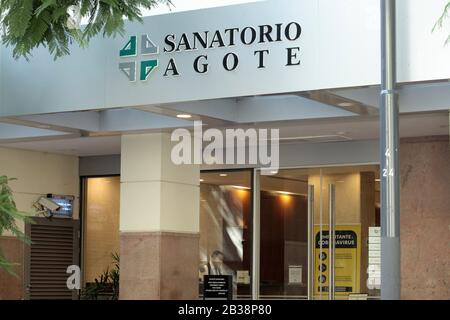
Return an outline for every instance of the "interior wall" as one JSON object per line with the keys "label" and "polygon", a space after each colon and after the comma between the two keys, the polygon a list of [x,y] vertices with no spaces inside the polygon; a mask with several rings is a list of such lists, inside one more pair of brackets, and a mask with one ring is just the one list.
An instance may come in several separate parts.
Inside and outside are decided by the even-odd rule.
{"label": "interior wall", "polygon": [[450,168],[450,149],[448,136],[444,137],[432,137],[421,139],[411,139],[403,140],[400,147],[401,185],[401,290],[401,299],[450,299]]}
{"label": "interior wall", "polygon": [[[49,193],[75,196],[74,207],[74,218],[78,220],[79,186],[78,163],[78,157],[6,148],[0,148],[0,175],[6,175],[11,178],[17,178],[9,184],[14,192],[14,197],[19,210],[32,214],[36,211],[31,206],[40,196],[44,196]],[[8,234],[4,234],[0,236],[0,248],[12,261],[20,264],[15,270],[19,277],[18,279],[0,270],[0,299],[20,299],[23,295],[23,245],[20,241]],[[24,227],[22,223],[17,224],[23,230]]]}
{"label": "interior wall", "polygon": [[119,253],[120,247],[119,227],[120,215],[120,177],[114,177],[87,178],[86,205],[84,219],[84,233],[83,237],[84,241],[84,278],[85,282],[91,282],[113,264],[112,253]]}
{"label": "interior wall", "polygon": [[337,174],[329,175],[325,173],[322,178],[322,191],[320,187],[320,175],[311,175],[308,179],[308,184],[314,185],[314,221],[316,225],[320,223],[320,208],[321,190],[322,192],[322,211],[323,215],[322,218],[323,224],[328,224],[329,211],[328,204],[328,200],[329,192],[328,187],[330,183],[334,183],[336,186],[336,191],[335,198],[340,200],[335,202],[336,208],[336,223],[341,225],[350,224],[358,224],[361,222],[360,211],[360,173]]}

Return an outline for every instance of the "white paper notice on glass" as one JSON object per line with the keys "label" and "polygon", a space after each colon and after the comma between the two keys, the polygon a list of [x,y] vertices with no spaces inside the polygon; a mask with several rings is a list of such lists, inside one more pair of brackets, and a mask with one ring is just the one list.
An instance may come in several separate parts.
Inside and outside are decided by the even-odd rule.
{"label": "white paper notice on glass", "polygon": [[238,270],[237,273],[237,283],[245,284],[249,284],[250,282],[250,278],[249,271],[247,270]]}
{"label": "white paper notice on glass", "polygon": [[381,237],[381,227],[369,227],[369,237]]}
{"label": "white paper notice on glass", "polygon": [[301,284],[302,282],[302,266],[300,265],[289,265],[289,284]]}

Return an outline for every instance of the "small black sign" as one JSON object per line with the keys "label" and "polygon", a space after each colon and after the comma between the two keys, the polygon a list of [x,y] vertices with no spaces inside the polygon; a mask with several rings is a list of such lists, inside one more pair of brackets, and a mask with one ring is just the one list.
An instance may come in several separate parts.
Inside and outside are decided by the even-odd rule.
{"label": "small black sign", "polygon": [[232,282],[232,276],[228,275],[204,275],[203,299],[217,299],[232,300],[233,291]]}

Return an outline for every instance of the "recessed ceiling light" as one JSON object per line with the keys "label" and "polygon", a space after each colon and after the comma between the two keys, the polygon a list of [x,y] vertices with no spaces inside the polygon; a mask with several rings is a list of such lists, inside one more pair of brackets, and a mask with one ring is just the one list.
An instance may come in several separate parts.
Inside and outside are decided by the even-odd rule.
{"label": "recessed ceiling light", "polygon": [[376,182],[381,182],[381,179],[375,179]]}
{"label": "recessed ceiling light", "polygon": [[228,175],[229,174],[222,173],[218,175],[221,177],[227,177]]}
{"label": "recessed ceiling light", "polygon": [[43,125],[39,125],[36,127],[43,129],[49,129],[52,127],[50,125],[46,125],[42,124]]}
{"label": "recessed ceiling light", "polygon": [[200,179],[200,182],[204,182],[204,179]]}
{"label": "recessed ceiling light", "polygon": [[177,118],[184,119],[188,119],[192,118],[192,115],[188,114],[177,114]]}
{"label": "recessed ceiling light", "polygon": [[342,107],[350,107],[354,106],[354,103],[348,102],[341,102],[337,104],[337,106]]}
{"label": "recessed ceiling light", "polygon": [[249,187],[241,186],[231,186],[234,188],[240,190],[249,190],[250,188]]}

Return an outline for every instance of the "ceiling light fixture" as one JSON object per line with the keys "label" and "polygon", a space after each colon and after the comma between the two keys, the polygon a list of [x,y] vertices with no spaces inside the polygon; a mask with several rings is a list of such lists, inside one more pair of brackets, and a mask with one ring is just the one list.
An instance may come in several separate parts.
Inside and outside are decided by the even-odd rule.
{"label": "ceiling light fixture", "polygon": [[42,125],[38,125],[37,127],[43,129],[51,129],[51,126],[50,125],[40,124]]}
{"label": "ceiling light fixture", "polygon": [[343,107],[350,107],[354,106],[354,103],[348,102],[341,102],[336,104],[338,105],[336,106]]}
{"label": "ceiling light fixture", "polygon": [[188,119],[192,118],[192,115],[188,114],[177,114],[177,116],[175,117],[182,119]]}
{"label": "ceiling light fixture", "polygon": [[238,186],[234,185],[230,187],[232,187],[232,188],[240,190],[250,190],[250,188],[248,187],[242,186]]}

